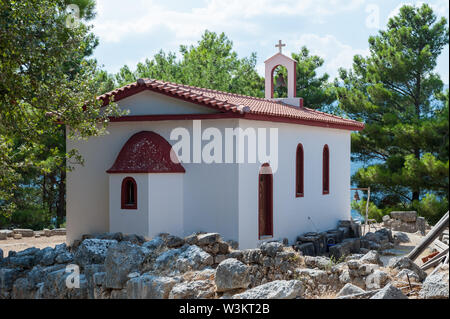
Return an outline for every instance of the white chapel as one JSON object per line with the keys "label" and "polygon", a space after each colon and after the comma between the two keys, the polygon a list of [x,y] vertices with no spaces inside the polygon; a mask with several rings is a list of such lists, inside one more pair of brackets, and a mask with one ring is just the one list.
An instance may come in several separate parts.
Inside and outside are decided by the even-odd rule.
{"label": "white chapel", "polygon": [[[79,165],[67,175],[67,239],[69,243],[87,233],[120,232],[151,237],[163,232],[183,236],[200,231],[220,233],[224,239],[237,240],[240,249],[256,247],[261,241],[287,238],[292,243],[300,233],[333,229],[339,220],[350,219],[350,133],[364,129],[364,124],[304,107],[302,98],[296,97],[296,61],[283,54],[281,41],[278,53],[265,61],[265,98],[258,98],[152,79],[142,79],[98,97],[106,103],[113,97],[121,109],[128,110],[128,114],[119,118],[111,118],[106,135],[90,138],[86,141],[67,139],[67,150],[77,149],[84,159],[84,165]],[[280,64],[288,69],[287,98],[273,99],[273,72]]]}

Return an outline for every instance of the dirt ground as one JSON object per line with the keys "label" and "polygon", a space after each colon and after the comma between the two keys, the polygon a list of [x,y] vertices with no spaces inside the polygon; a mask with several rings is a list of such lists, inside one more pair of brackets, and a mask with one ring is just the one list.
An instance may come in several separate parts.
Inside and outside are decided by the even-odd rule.
{"label": "dirt ground", "polygon": [[38,238],[32,237],[24,237],[21,239],[14,239],[10,237],[6,240],[0,240],[0,249],[2,249],[5,257],[8,256],[9,251],[21,251],[31,247],[36,247],[41,249],[47,247],[54,247],[58,244],[65,243],[66,241],[66,235],[61,235],[59,236],[54,236],[48,237],[42,236]]}
{"label": "dirt ground", "polygon": [[[392,254],[381,253],[380,259],[386,267],[389,262],[389,260],[395,257],[407,255],[410,252],[419,244],[420,244],[424,237],[416,233],[406,233],[411,241],[407,243],[401,243],[395,247],[391,250]],[[423,252],[419,256],[414,262],[420,267],[423,263],[421,259],[422,258],[427,256],[433,252],[431,248],[428,248]],[[369,228],[372,233],[382,228],[383,228],[382,224],[375,224]],[[392,231],[392,233],[394,236],[397,231]],[[370,230],[366,227],[366,233]]]}

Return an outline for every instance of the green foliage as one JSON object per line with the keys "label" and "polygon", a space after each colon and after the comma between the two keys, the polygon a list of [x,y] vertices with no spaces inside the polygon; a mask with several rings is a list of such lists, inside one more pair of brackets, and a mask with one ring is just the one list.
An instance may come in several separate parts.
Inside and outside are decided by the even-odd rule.
{"label": "green foliage", "polygon": [[448,41],[449,32],[446,18],[438,20],[430,7],[424,3],[421,7],[403,6],[398,15],[390,19],[386,29],[369,38],[370,55],[365,58],[359,55],[354,57],[353,69],[349,71],[340,69],[340,80],[334,80],[340,108],[353,119],[365,121],[366,126],[363,131],[352,134],[352,159],[366,163],[366,167],[359,170],[351,179],[355,184],[362,187],[371,187],[375,204],[382,209],[398,205],[407,207],[428,193],[448,198],[449,177],[448,138],[448,91],[443,94],[443,84],[438,74],[434,73],[437,58]]}
{"label": "green foliage", "polygon": [[[100,111],[101,102],[96,99],[98,81],[96,77],[98,70],[96,61],[87,58],[98,44],[96,37],[90,32],[91,28],[86,22],[94,17],[95,2],[91,0],[42,0],[14,1],[0,0],[0,145],[2,156],[0,163],[0,213],[11,216],[17,212],[28,212],[32,210],[26,199],[32,199],[39,204],[37,209],[46,211],[50,214],[57,214],[61,223],[65,210],[65,175],[67,158],[79,159],[79,155],[74,151],[65,153],[66,127],[69,137],[83,138],[104,133],[109,116],[116,116],[121,114],[114,103]],[[76,27],[67,23],[69,17],[66,9],[68,4],[76,4],[80,9],[81,23]],[[58,124],[55,119],[61,120],[65,125]],[[34,194],[30,196],[30,189],[35,189]]]}
{"label": "green foliage", "polygon": [[123,66],[115,76],[117,84],[121,86],[135,81],[139,78],[150,78],[195,86],[260,97],[264,96],[264,88],[263,79],[257,73],[255,68],[256,62],[256,54],[252,53],[250,57],[238,58],[237,54],[233,49],[233,44],[224,33],[218,34],[206,30],[202,37],[196,46],[180,46],[181,59],[177,61],[176,54],[172,52],[166,53],[162,50],[151,59],[137,65],[136,71],[131,71],[128,66]]}
{"label": "green foliage", "polygon": [[13,192],[15,189],[17,184],[16,183],[19,177],[15,169],[16,165],[14,161],[14,156],[12,146],[12,141],[5,138],[4,136],[0,135],[0,215],[9,216],[16,205],[9,200],[13,197]]}
{"label": "green foliage", "polygon": [[70,127],[69,133],[78,133],[83,137],[100,134],[102,130],[95,124],[105,123],[108,116],[119,113],[114,105],[105,108],[105,112],[100,112],[100,101],[96,101],[96,89],[94,79],[97,70],[95,61],[85,59],[85,56],[91,53],[97,41],[90,31],[90,27],[82,23],[77,27],[69,27],[66,23],[65,0],[44,0],[12,1],[0,0],[0,44],[2,57],[0,64],[0,125],[9,133],[17,132],[22,137],[30,139],[39,139],[41,132],[54,125],[54,119],[47,114],[53,114]]}
{"label": "green foliage", "polygon": [[419,201],[414,201],[412,206],[412,210],[416,210],[420,216],[425,217],[429,224],[433,225],[437,223],[448,210],[448,198],[440,198],[434,194],[427,194]]}
{"label": "green foliage", "polygon": [[[380,222],[382,221],[382,217],[386,214],[383,210],[378,208],[374,203],[370,201],[369,204],[368,215],[368,219],[374,219],[378,221],[376,222]],[[352,201],[351,205],[352,209],[356,210],[359,214],[365,218],[366,216],[366,209],[367,201],[363,199],[359,201]]]}
{"label": "green foliage", "polygon": [[[430,225],[436,224],[448,210],[448,199],[444,197],[440,197],[432,193],[428,193],[419,200],[407,203],[402,203],[400,202],[387,205],[382,208],[377,207],[375,203],[371,202],[369,204],[369,208],[368,219],[374,219],[378,222],[382,222],[382,217],[389,214],[393,211],[417,211],[418,215],[424,217]],[[366,201],[364,199],[358,202],[354,201],[351,202],[352,209],[356,210],[359,214],[365,217],[366,207]]]}
{"label": "green foliage", "polygon": [[48,212],[40,208],[30,208],[25,210],[15,210],[12,214],[8,216],[4,216],[0,215],[0,228],[14,228],[18,227],[23,228],[40,230],[51,227],[51,217]]}
{"label": "green foliage", "polygon": [[[296,95],[304,99],[304,106],[309,108],[316,109],[327,112],[335,113],[338,111],[333,104],[336,100],[336,95],[333,85],[329,81],[329,76],[326,72],[321,76],[317,76],[317,69],[323,66],[324,60],[320,57],[315,55],[311,55],[308,49],[304,45],[301,49],[299,53],[293,53],[292,58],[297,61],[296,74]],[[286,82],[287,76],[287,70],[283,67],[279,67],[275,70],[274,81],[274,97],[287,97],[287,86],[277,86],[276,84],[281,75]]]}

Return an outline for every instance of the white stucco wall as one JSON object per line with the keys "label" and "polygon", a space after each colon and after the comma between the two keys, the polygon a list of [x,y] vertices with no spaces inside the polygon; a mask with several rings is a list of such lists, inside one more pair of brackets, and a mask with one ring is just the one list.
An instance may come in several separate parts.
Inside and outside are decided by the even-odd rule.
{"label": "white stucco wall", "polygon": [[137,94],[131,96],[119,101],[118,103],[123,110],[128,110],[130,115],[146,115],[153,114],[151,115],[185,114],[208,114],[217,113],[217,110],[192,103],[188,103],[182,102],[178,99],[146,90]]}
{"label": "white stucco wall", "polygon": [[[118,212],[110,221],[109,212],[111,205],[120,206],[120,187],[110,190],[109,177],[111,181],[125,177],[112,173],[110,178],[106,172],[112,165],[122,147],[132,135],[143,130],[154,131],[173,145],[176,141],[170,141],[170,132],[177,127],[185,127],[193,135],[193,121],[155,121],[151,122],[118,122],[110,123],[107,136],[91,137],[88,141],[67,141],[67,149],[77,148],[85,161],[85,166],[76,165],[76,169],[67,175],[67,239],[69,243],[86,233],[113,231],[117,230],[136,233],[145,232],[150,236],[160,232],[187,235],[195,231],[219,232],[224,238],[238,240],[241,248],[255,247],[258,242],[258,176],[261,163],[227,164],[212,164],[182,163],[187,173],[179,174],[144,174],[136,179],[148,196],[149,217],[145,219],[139,212]],[[350,132],[341,130],[289,124],[231,119],[201,120],[202,128],[215,127],[224,135],[225,128],[247,127],[262,128],[278,127],[279,154],[278,169],[274,174],[274,238],[287,238],[292,242],[298,234],[310,231],[323,231],[336,227],[337,220],[350,218]],[[121,107],[131,109],[131,115],[156,114],[187,114],[191,112],[212,112],[207,108],[149,92],[143,92],[118,102]],[[298,142],[304,145],[305,197],[295,198],[295,153]],[[324,144],[328,144],[330,151],[330,195],[322,195],[322,152]],[[138,186],[138,202],[142,199],[140,186]],[[161,187],[170,189],[170,193],[161,192]],[[318,230],[308,219],[309,215]],[[202,141],[203,147],[209,141]],[[164,210],[167,216],[160,214]]]}
{"label": "white stucco wall", "polygon": [[[279,154],[278,161],[278,169],[273,175],[273,222],[274,238],[288,238],[291,243],[297,236],[308,231],[323,231],[335,228],[338,220],[350,218],[350,132],[341,130],[299,125],[240,120],[240,124],[243,129],[250,127],[278,127]],[[239,241],[241,249],[255,247],[258,243],[258,177],[261,163],[252,164],[247,163],[239,165]],[[304,151],[304,197],[296,198],[295,193],[295,166],[296,150],[298,143],[302,143]],[[330,151],[330,194],[322,195],[322,153],[324,144],[328,144]],[[316,227],[308,219],[309,215]]]}
{"label": "white stucco wall", "polygon": [[[75,165],[75,170],[67,175],[67,241],[71,243],[85,233],[104,232],[109,231],[110,226],[109,215],[109,178],[106,172],[113,164],[119,152],[128,139],[134,134],[144,130],[153,131],[160,135],[173,145],[176,141],[170,141],[170,132],[177,127],[185,127],[190,133],[192,138],[193,121],[153,121],[149,122],[114,122],[109,124],[107,136],[92,137],[87,141],[67,140],[67,149],[76,148],[83,157],[85,166]],[[211,231],[220,232],[225,239],[237,238],[238,206],[237,208],[238,172],[233,164],[215,164],[205,165],[193,163],[182,163],[185,168],[183,194],[183,208],[185,216],[189,211],[189,218],[183,217],[184,233],[189,234],[195,231]],[[143,109],[147,99],[153,114],[161,114],[166,109],[174,108],[178,105],[180,114],[187,114],[187,108],[196,109],[197,105],[184,102],[164,96],[160,96],[156,105],[149,98],[145,98],[148,92],[144,92],[117,102],[120,107],[127,108],[140,95],[140,104]],[[202,128],[215,127],[222,131],[225,127],[236,127],[238,122],[236,119],[202,120]],[[132,107],[132,115],[139,115],[139,107]],[[166,202],[169,207],[174,204],[171,200]],[[162,206],[164,201],[160,201],[158,205]],[[146,224],[151,227],[151,220]],[[208,113],[210,109],[202,108]],[[150,183],[150,188],[155,184]],[[203,144],[209,143],[205,140]],[[149,232],[153,231],[150,227]]]}
{"label": "white stucco wall", "polygon": [[[144,236],[148,236],[149,226],[149,216],[148,212],[149,206],[149,199],[147,195],[149,192],[149,174],[109,174],[109,206],[111,209],[109,219],[109,231],[114,232],[121,232],[127,234],[136,234]],[[137,188],[137,209],[121,209],[121,188],[123,179],[127,177],[131,177],[135,179]]]}
{"label": "white stucco wall", "polygon": [[184,174],[180,173],[165,173],[163,174],[148,174],[149,180],[148,178],[149,184],[147,200],[149,209],[148,228],[147,236],[152,237],[162,232],[168,233],[179,236],[184,236],[183,221],[184,189],[183,184]]}

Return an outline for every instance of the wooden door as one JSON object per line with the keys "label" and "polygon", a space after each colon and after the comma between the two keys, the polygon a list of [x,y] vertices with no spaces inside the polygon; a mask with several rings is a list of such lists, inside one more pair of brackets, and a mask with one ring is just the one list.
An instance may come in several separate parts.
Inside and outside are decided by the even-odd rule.
{"label": "wooden door", "polygon": [[273,236],[273,212],[272,201],[273,203],[272,194],[272,174],[263,174],[259,174],[258,209],[259,238],[266,236]]}

